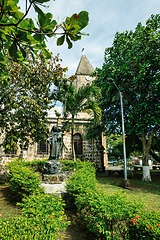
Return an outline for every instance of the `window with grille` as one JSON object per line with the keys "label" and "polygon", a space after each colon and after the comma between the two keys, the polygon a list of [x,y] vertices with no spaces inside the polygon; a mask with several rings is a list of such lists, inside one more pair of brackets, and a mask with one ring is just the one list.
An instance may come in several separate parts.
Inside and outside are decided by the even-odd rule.
{"label": "window with grille", "polygon": [[48,145],[46,141],[39,141],[39,143],[37,145],[37,154],[44,154],[48,155]]}

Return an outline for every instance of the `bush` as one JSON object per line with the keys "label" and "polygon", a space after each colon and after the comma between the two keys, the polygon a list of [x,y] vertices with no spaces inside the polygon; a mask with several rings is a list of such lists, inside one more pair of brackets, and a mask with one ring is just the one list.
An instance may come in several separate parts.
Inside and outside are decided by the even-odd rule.
{"label": "bush", "polygon": [[73,171],[74,170],[76,166],[76,162],[73,161],[75,160],[59,160],[62,165],[62,171]]}
{"label": "bush", "polygon": [[[74,160],[70,160],[64,159],[66,160],[60,159],[62,160],[59,160],[62,165],[62,171],[72,171],[84,164],[85,163],[80,161],[82,160],[78,159],[76,161],[75,163]],[[87,162],[86,162],[86,164],[91,164]]]}
{"label": "bush", "polygon": [[143,212],[143,214],[139,215],[136,216],[136,215],[131,218],[129,222],[129,239],[139,240],[140,239],[151,240],[156,239],[154,240],[159,240],[160,238],[160,213],[155,211],[151,211],[153,212]]}
{"label": "bush", "polygon": [[23,198],[21,203],[18,203],[19,206],[22,207],[22,217],[6,219],[0,220],[0,239],[9,239],[7,240],[13,239],[17,240],[22,239],[35,239],[42,240],[46,239],[51,240],[51,239],[55,240],[60,238],[59,232],[63,231],[67,228],[70,223],[66,221],[66,216],[64,213],[64,202],[60,196],[56,196],[53,194],[36,193],[38,194],[33,193],[33,194],[27,197]]}
{"label": "bush", "polygon": [[74,203],[77,208],[79,216],[91,232],[95,233],[99,236],[104,237],[108,239],[125,239],[128,234],[127,224],[127,220],[136,214],[140,214],[143,207],[143,203],[140,203],[134,199],[133,201],[128,201],[126,196],[122,191],[109,195],[101,190],[98,186],[97,181],[95,177],[95,169],[88,163],[80,163],[77,167],[76,172],[72,176],[67,184],[67,190]]}
{"label": "bush", "polygon": [[28,197],[25,197],[23,198],[21,203],[18,203],[18,205],[22,207],[22,212],[23,216],[27,217],[31,217],[35,218],[38,217],[43,217],[47,215],[52,216],[59,218],[60,216],[64,214],[64,208],[63,208],[65,205],[60,195],[56,196],[55,194],[51,194],[37,193],[39,194],[34,193]]}
{"label": "bush", "polygon": [[97,186],[97,182],[95,176],[95,169],[92,165],[92,163],[86,162],[80,162],[76,164],[76,168],[77,168],[76,172],[73,173],[71,178],[68,181],[66,188],[68,193],[69,193],[70,200],[74,205],[75,199],[80,193],[85,192],[92,190],[93,191],[95,190]]}
{"label": "bush", "polygon": [[24,196],[32,194],[35,192],[43,192],[43,189],[39,187],[40,183],[41,183],[39,175],[32,170],[28,167],[24,165],[24,161],[16,160],[15,160],[8,163],[7,167],[9,171],[9,172],[7,175],[7,179],[10,186],[12,192],[16,198],[17,200],[21,200]]}
{"label": "bush", "polygon": [[64,208],[65,204],[60,195],[50,194],[44,194],[38,193],[40,194],[33,194],[28,197],[26,197],[22,199],[22,203],[18,203],[18,205],[22,207],[22,213],[24,217],[36,219],[36,221],[40,221],[40,223],[42,219],[49,217],[54,219],[54,225],[56,222],[56,227],[57,231],[62,231],[66,229],[66,228],[69,224],[70,223],[66,221],[66,216],[64,212]]}
{"label": "bush", "polygon": [[[58,232],[60,230],[64,230],[63,228],[59,227],[59,223],[58,225],[56,219],[51,216],[46,216],[43,218],[39,218],[33,219],[35,218],[20,217],[5,219],[0,220],[0,239],[11,240],[33,239],[42,240],[46,239],[47,240],[55,240],[59,239],[60,235]],[[66,223],[62,224],[65,225],[65,224]]]}
{"label": "bush", "polygon": [[30,167],[35,171],[39,171],[37,172],[43,173],[44,167],[45,164],[48,159],[44,158],[40,159],[34,159],[31,161],[24,161],[24,165]]}
{"label": "bush", "polygon": [[106,239],[126,239],[128,233],[127,224],[127,219],[132,217],[135,213],[140,214],[141,210],[142,204],[137,202],[135,199],[132,201],[128,201],[125,193],[121,192],[115,193],[109,195],[99,189],[93,192],[89,191],[85,193],[77,195],[75,203],[81,219],[83,219],[89,230],[95,233],[104,237],[109,237]]}

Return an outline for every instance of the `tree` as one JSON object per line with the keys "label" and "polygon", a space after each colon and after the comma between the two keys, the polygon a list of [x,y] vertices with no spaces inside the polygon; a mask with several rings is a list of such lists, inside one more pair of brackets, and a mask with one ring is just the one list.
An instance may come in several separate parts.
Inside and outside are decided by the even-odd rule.
{"label": "tree", "polygon": [[114,158],[112,157],[119,159],[117,158],[121,158],[122,160],[123,156],[123,147],[122,149],[123,144],[122,140],[122,136],[117,134],[111,134],[110,136],[106,136],[107,149],[108,151],[109,158]]}
{"label": "tree", "polygon": [[[57,37],[57,45],[59,46],[63,44],[66,39],[69,48],[73,47],[71,42],[80,40],[82,35],[81,30],[88,25],[88,12],[84,11],[66,18],[63,22],[59,24],[53,19],[53,15],[50,13],[44,13],[41,8],[50,0],[25,0],[26,8],[25,13],[21,12],[18,6],[19,0],[0,0],[0,84],[0,103],[1,107],[0,112],[0,126],[3,132],[5,130],[6,138],[4,145],[6,151],[11,151],[14,146],[14,149],[19,139],[21,146],[28,146],[29,138],[34,141],[37,141],[43,134],[47,132],[46,125],[46,117],[47,111],[50,107],[50,87],[53,83],[59,88],[64,69],[62,69],[55,58],[55,68],[50,69],[50,65],[47,59],[51,59],[52,55],[47,48],[45,42],[48,37]],[[27,16],[32,7],[33,8],[37,17],[37,24],[31,18],[27,18]],[[28,51],[31,55],[27,58]],[[40,58],[38,61],[37,59],[40,54]],[[32,56],[32,64],[30,61]]]}
{"label": "tree", "polygon": [[[69,117],[69,115],[71,115],[70,120],[71,118],[71,134],[72,152],[73,156],[74,154],[74,146],[73,142],[74,126],[74,120],[76,116],[79,112],[86,111],[88,110],[88,113],[91,114],[91,118],[97,119],[101,118],[101,110],[95,98],[96,95],[99,94],[99,88],[96,87],[92,85],[83,86],[78,89],[71,83],[68,86],[65,90],[65,94],[63,90],[61,93],[61,100],[59,100],[63,103],[64,109],[64,117],[70,118]],[[69,121],[68,119],[67,123]],[[74,158],[75,160],[75,155]]]}
{"label": "tree", "polygon": [[47,64],[44,64],[43,57],[40,53],[40,57],[33,61],[29,55],[27,58],[27,64],[23,64],[15,63],[9,64],[7,69],[9,77],[8,80],[8,84],[5,88],[0,84],[0,123],[1,131],[5,133],[5,137],[3,142],[3,146],[6,153],[17,149],[17,144],[19,144],[22,150],[28,147],[29,143],[37,142],[40,140],[46,139],[48,132],[47,110],[54,106],[53,105],[50,99],[51,91],[51,85],[59,85],[59,82],[63,81],[63,75],[67,68],[62,68],[59,62],[62,60],[57,56],[47,61]]}
{"label": "tree", "polygon": [[[57,45],[62,45],[66,39],[68,45],[68,49],[72,47],[72,41],[80,40],[82,35],[81,30],[88,25],[88,12],[83,11],[78,14],[74,14],[70,17],[66,18],[63,23],[58,24],[51,13],[44,13],[40,7],[45,7],[45,3],[51,0],[25,0],[26,8],[25,14],[21,12],[18,6],[19,0],[0,0],[0,65],[0,82],[6,87],[7,83],[8,74],[6,70],[7,63],[11,60],[22,62],[26,57],[26,50],[30,50],[33,58],[40,51],[44,54],[44,58],[51,58],[51,54],[47,49],[45,41],[47,37],[59,36],[57,39]],[[31,18],[27,18],[27,16],[32,7],[33,8],[38,18],[36,26],[34,22]]]}
{"label": "tree", "polygon": [[121,132],[119,125],[121,117],[119,93],[113,82],[113,80],[120,90],[123,96],[124,113],[125,123],[125,128],[127,136],[136,135],[141,140],[142,144],[143,179],[145,181],[151,181],[150,172],[148,164],[148,158],[152,143],[153,138],[160,127],[160,93],[159,89],[160,85],[160,64],[159,60],[160,52],[160,14],[156,15],[152,15],[146,22],[144,27],[140,22],[137,26],[134,31],[127,31],[123,33],[116,33],[112,46],[113,47],[106,48],[105,53],[105,60],[102,69],[96,69],[96,73],[97,77],[96,82],[101,88],[103,98],[102,103],[102,108],[104,112],[104,117],[103,121],[109,134],[116,132]]}

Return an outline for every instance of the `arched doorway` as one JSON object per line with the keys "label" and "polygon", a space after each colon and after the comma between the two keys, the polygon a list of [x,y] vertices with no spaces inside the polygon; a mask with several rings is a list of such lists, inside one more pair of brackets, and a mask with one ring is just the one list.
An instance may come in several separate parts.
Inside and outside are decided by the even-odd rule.
{"label": "arched doorway", "polygon": [[82,138],[81,134],[77,133],[75,135],[74,133],[73,140],[74,146],[76,158],[78,158],[82,160],[83,152],[82,142]]}

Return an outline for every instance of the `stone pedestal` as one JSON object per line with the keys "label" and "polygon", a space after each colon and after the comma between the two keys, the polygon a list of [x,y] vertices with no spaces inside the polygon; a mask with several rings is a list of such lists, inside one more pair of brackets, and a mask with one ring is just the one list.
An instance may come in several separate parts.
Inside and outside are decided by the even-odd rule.
{"label": "stone pedestal", "polygon": [[47,174],[56,174],[61,172],[61,163],[56,159],[54,160],[48,160],[45,165],[44,168],[44,172]]}
{"label": "stone pedestal", "polygon": [[63,172],[55,174],[43,174],[42,177],[42,182],[46,184],[60,184],[62,183],[70,177],[72,176],[73,171],[66,171],[68,172]]}
{"label": "stone pedestal", "polygon": [[64,176],[60,174],[61,175],[55,174],[43,174],[42,179],[43,182],[49,184],[58,184],[62,183],[65,179],[65,177]]}
{"label": "stone pedestal", "polygon": [[42,175],[42,179],[41,186],[45,187],[44,188],[44,193],[52,194],[53,193],[60,194],[62,198],[66,201],[68,201],[68,194],[66,190],[66,182],[68,178],[72,176],[73,171],[66,171],[68,172],[63,172],[56,174],[44,174]]}

